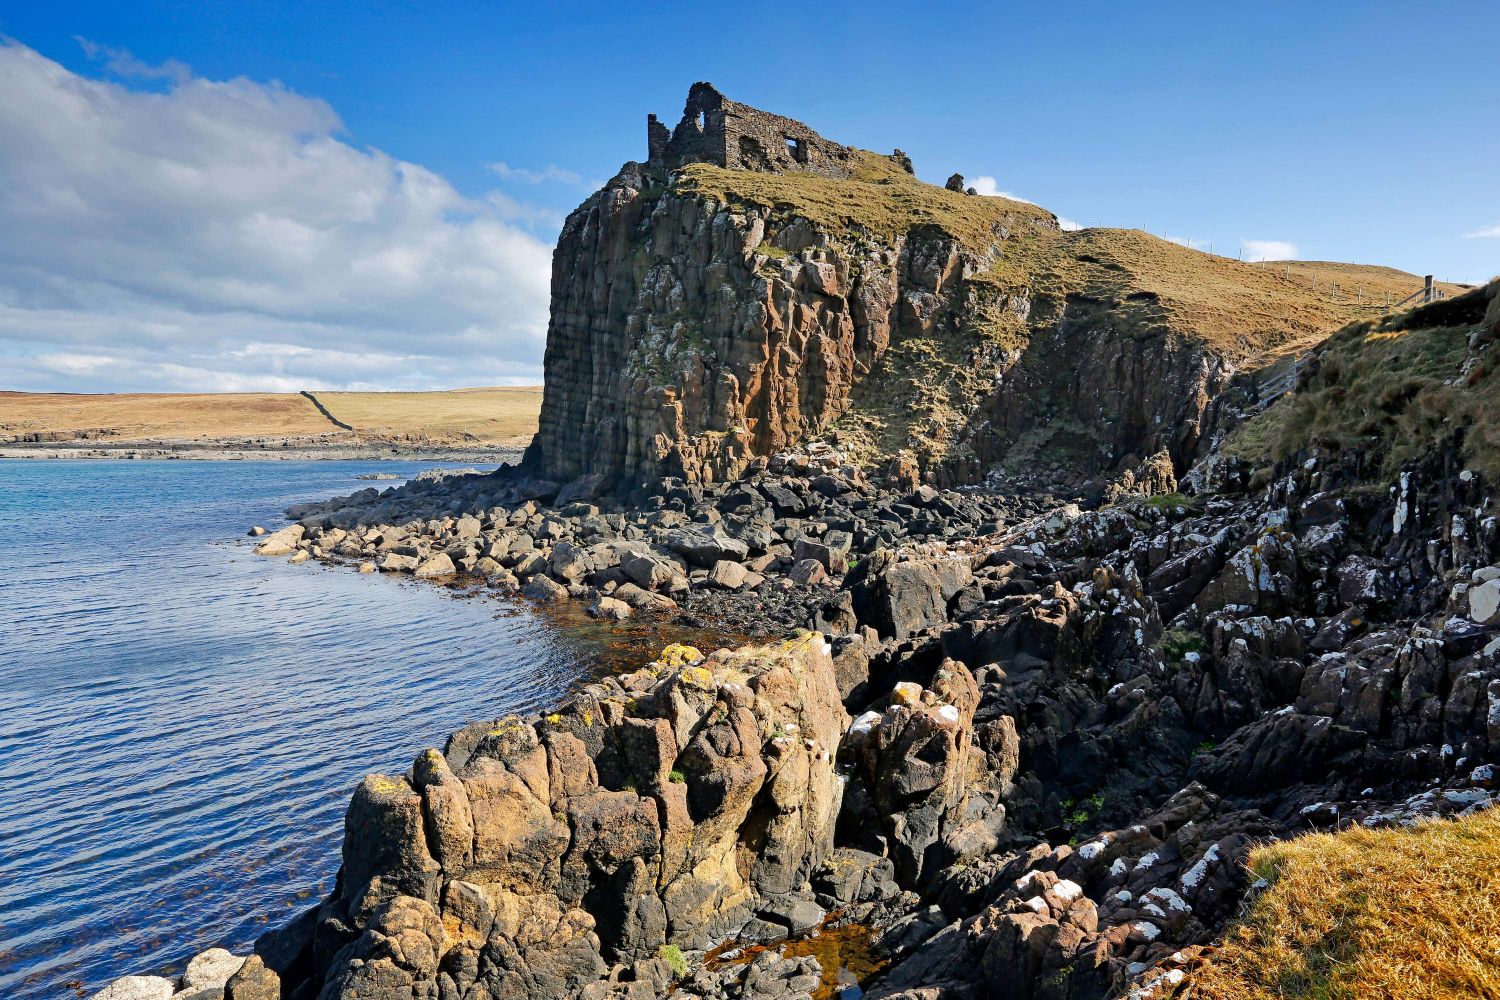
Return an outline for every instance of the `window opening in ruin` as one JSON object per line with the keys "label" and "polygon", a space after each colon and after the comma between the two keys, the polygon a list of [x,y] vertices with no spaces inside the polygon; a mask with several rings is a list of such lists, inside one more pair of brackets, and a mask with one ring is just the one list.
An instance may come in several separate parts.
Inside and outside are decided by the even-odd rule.
{"label": "window opening in ruin", "polygon": [[806,154],[804,146],[801,140],[797,138],[787,138],[786,141],[789,153],[795,161],[802,163],[806,162]]}

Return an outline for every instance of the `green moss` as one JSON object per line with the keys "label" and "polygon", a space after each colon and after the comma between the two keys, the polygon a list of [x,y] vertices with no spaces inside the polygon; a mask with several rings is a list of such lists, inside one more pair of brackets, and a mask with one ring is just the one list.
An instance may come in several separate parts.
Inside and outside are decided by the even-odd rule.
{"label": "green moss", "polygon": [[657,957],[667,962],[673,973],[674,979],[679,980],[685,978],[688,972],[688,963],[680,947],[674,944],[665,944],[658,949]]}
{"label": "green moss", "polygon": [[1193,500],[1179,493],[1169,493],[1156,495],[1144,498],[1140,502],[1145,506],[1160,510],[1168,510],[1180,508],[1193,508]]}
{"label": "green moss", "polygon": [[1163,655],[1169,663],[1180,664],[1190,652],[1201,653],[1207,648],[1202,636],[1182,629],[1169,629],[1163,633],[1161,644]]}
{"label": "green moss", "polygon": [[[1495,343],[1469,351],[1468,340],[1483,311],[1483,290],[1450,301],[1446,313],[1411,313],[1351,324],[1330,337],[1317,351],[1298,388],[1238,428],[1224,444],[1224,453],[1264,468],[1309,448],[1331,452],[1360,448],[1382,459],[1370,471],[1389,476],[1406,462],[1441,448],[1457,434],[1464,437],[1464,460],[1471,466],[1491,476],[1500,474],[1500,387],[1493,374],[1500,357]],[[1451,325],[1422,325],[1423,318],[1447,319]]]}

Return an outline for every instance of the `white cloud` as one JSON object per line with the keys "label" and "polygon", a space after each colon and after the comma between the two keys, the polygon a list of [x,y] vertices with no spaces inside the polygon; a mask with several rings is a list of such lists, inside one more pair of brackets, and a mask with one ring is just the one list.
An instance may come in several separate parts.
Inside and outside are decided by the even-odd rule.
{"label": "white cloud", "polygon": [[990,197],[1001,197],[1029,204],[1035,203],[1016,194],[998,189],[998,184],[996,178],[989,176],[979,176],[966,182],[966,186],[974,188],[978,195]]}
{"label": "white cloud", "polygon": [[1467,233],[1463,234],[1463,238],[1470,239],[1500,238],[1500,223],[1492,226],[1486,227]]}
{"label": "white cloud", "polygon": [[[1032,201],[1011,192],[998,189],[998,184],[995,178],[990,176],[980,176],[966,182],[966,187],[972,187],[978,195],[989,197],[999,197],[1028,204],[1037,204]],[[1084,228],[1079,222],[1066,217],[1058,216],[1057,220],[1061,229],[1065,231],[1075,231]]]}
{"label": "white cloud", "polygon": [[186,82],[191,76],[190,67],[179,61],[170,59],[159,65],[151,65],[141,60],[128,51],[109,47],[79,36],[73,36],[90,60],[102,61],[107,70],[123,78],[151,80],[162,79],[179,83]]}
{"label": "white cloud", "polygon": [[1298,258],[1298,249],[1295,244],[1287,241],[1242,239],[1240,243],[1244,260],[1251,262],[1274,260],[1289,260]]}
{"label": "white cloud", "polygon": [[178,63],[152,68],[115,49],[86,45],[119,76],[169,81],[156,92],[79,76],[19,43],[0,37],[0,355],[0,388],[57,390],[351,387],[418,388],[541,381],[551,248],[528,227],[556,225],[555,217],[502,195],[468,198],[427,168],[340,140],[341,122],[329,105],[270,82],[202,80]]}
{"label": "white cloud", "polygon": [[541,171],[515,167],[501,161],[487,164],[486,168],[504,180],[514,180],[533,185],[548,182],[560,183],[572,186],[582,186],[583,182],[581,176],[575,172],[563,169],[554,164],[549,164]]}

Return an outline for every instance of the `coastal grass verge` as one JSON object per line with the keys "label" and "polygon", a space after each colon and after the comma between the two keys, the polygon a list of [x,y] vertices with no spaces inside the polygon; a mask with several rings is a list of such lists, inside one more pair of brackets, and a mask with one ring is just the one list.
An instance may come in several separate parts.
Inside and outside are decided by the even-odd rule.
{"label": "coastal grass verge", "polygon": [[1500,997],[1500,808],[1461,819],[1429,821],[1410,828],[1366,829],[1358,826],[1334,834],[1313,834],[1258,848],[1249,857],[1252,874],[1268,883],[1223,943],[1174,995],[1204,1000],[1350,1000]]}

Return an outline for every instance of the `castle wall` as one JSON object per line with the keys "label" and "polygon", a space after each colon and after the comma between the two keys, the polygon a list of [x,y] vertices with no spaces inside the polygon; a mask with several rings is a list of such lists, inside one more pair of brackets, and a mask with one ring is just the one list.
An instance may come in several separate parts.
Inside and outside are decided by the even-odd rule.
{"label": "castle wall", "polygon": [[779,173],[807,173],[843,180],[851,175],[855,160],[853,150],[826,139],[798,121],[772,114],[727,99],[713,85],[700,82],[691,87],[681,120],[675,129],[668,130],[654,115],[648,116],[648,150],[650,162],[673,170],[689,163],[701,162],[732,169]]}

